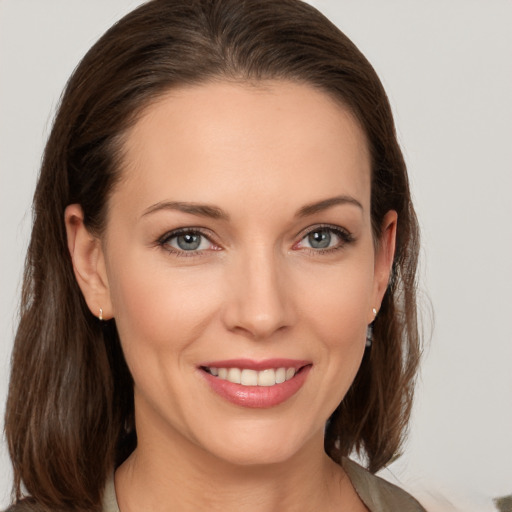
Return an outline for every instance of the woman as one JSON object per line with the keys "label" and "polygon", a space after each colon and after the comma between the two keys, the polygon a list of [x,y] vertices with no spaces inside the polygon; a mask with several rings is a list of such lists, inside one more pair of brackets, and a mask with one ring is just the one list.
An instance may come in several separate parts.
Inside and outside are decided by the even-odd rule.
{"label": "woman", "polygon": [[[16,502],[12,510],[239,510],[423,510],[411,496],[371,475],[397,456],[408,420],[419,353],[415,298],[418,234],[405,168],[386,95],[372,67],[348,39],[315,9],[298,1],[154,0],[135,10],[110,29],[86,55],[67,85],[47,146],[34,201],[34,223],[25,276],[20,324],[16,338],[5,428],[14,469]],[[366,463],[369,472],[345,457],[356,451]]]}

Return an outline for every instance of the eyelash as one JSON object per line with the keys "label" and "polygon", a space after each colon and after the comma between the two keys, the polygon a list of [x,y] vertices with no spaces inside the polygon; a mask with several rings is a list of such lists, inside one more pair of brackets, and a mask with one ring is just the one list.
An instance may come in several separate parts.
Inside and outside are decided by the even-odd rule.
{"label": "eyelash", "polygon": [[[313,233],[320,231],[327,231],[337,236],[342,241],[333,247],[316,249],[307,246],[301,249],[316,255],[330,253],[343,249],[346,245],[354,242],[355,240],[352,234],[346,229],[336,226],[321,224],[307,229],[300,237],[299,241],[295,243],[293,247],[297,246],[301,242]],[[169,245],[170,241],[182,235],[197,235],[203,237],[213,245],[217,245],[212,240],[210,235],[198,228],[181,228],[172,231],[165,234],[157,240],[157,245],[169,253],[179,257],[190,257],[205,256],[205,250],[191,250],[189,251],[177,249]]]}
{"label": "eyelash", "polygon": [[300,237],[300,241],[293,245],[295,246],[304,240],[313,233],[320,231],[326,231],[337,236],[341,240],[336,246],[322,249],[308,247],[304,247],[303,250],[307,251],[315,255],[332,253],[345,248],[349,244],[353,243],[355,240],[354,236],[347,230],[338,226],[335,226],[327,224],[320,224],[307,229]]}
{"label": "eyelash", "polygon": [[199,228],[182,228],[171,231],[165,234],[157,240],[157,244],[165,250],[165,251],[178,257],[190,257],[205,256],[205,250],[194,250],[188,251],[177,249],[169,245],[169,242],[173,239],[178,237],[181,235],[197,235],[203,237],[213,245],[217,245],[212,240],[210,235],[209,235]]}

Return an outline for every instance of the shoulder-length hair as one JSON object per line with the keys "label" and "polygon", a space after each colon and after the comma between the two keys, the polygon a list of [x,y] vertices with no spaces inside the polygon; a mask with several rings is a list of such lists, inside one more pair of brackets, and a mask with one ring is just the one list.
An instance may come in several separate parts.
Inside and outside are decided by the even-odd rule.
{"label": "shoulder-length hair", "polygon": [[336,461],[355,451],[364,457],[371,472],[380,469],[398,454],[410,415],[414,381],[420,352],[417,322],[415,285],[418,250],[418,227],[411,200],[405,163],[398,144],[389,102],[374,69],[351,41],[316,9],[298,0],[152,0],[133,11],[109,29],[85,56],[66,85],[47,145],[33,202],[33,229],[25,267],[19,327],[15,338],[5,428],[14,471],[15,500],[22,499],[22,484],[36,502],[47,508],[97,509],[107,475],[133,450],[137,442],[134,427],[133,383],[122,353],[114,320],[101,323],[89,311],[76,282],[66,241],[64,211],[67,205],[78,202],[83,208],[87,229],[100,236],[105,226],[107,201],[118,180],[123,138],[145,107],[173,87],[216,80],[247,81],[288,80],[309,84],[328,94],[349,108],[364,129],[371,154],[371,212],[374,240],[378,243],[382,218],[391,209],[398,213],[397,243],[391,279],[373,329],[374,346],[367,350],[353,385],[326,425],[325,450]]}

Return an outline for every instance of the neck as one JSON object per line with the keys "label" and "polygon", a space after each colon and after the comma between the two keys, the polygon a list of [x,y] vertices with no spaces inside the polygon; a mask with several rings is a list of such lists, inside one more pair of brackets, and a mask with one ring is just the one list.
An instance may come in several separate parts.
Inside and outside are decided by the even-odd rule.
{"label": "neck", "polygon": [[184,443],[168,447],[164,444],[149,446],[141,439],[137,449],[117,471],[115,481],[119,505],[122,512],[136,512],[150,509],[155,512],[205,510],[228,512],[243,510],[247,512],[264,510],[270,512],[293,511],[340,510],[342,504],[348,505],[357,499],[350,483],[341,468],[329,459],[324,453],[322,436],[318,436],[290,459],[279,463],[255,465],[238,465],[217,458],[194,445],[192,449]]}

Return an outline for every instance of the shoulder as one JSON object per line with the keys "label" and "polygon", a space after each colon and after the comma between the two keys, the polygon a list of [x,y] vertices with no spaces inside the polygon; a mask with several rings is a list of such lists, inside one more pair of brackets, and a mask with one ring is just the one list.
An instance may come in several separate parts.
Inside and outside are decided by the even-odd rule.
{"label": "shoulder", "polygon": [[362,500],[371,512],[425,512],[425,510],[418,501],[409,494],[395,485],[381,478],[374,475],[350,459],[343,458],[342,463],[343,468],[350,479],[356,491]]}

